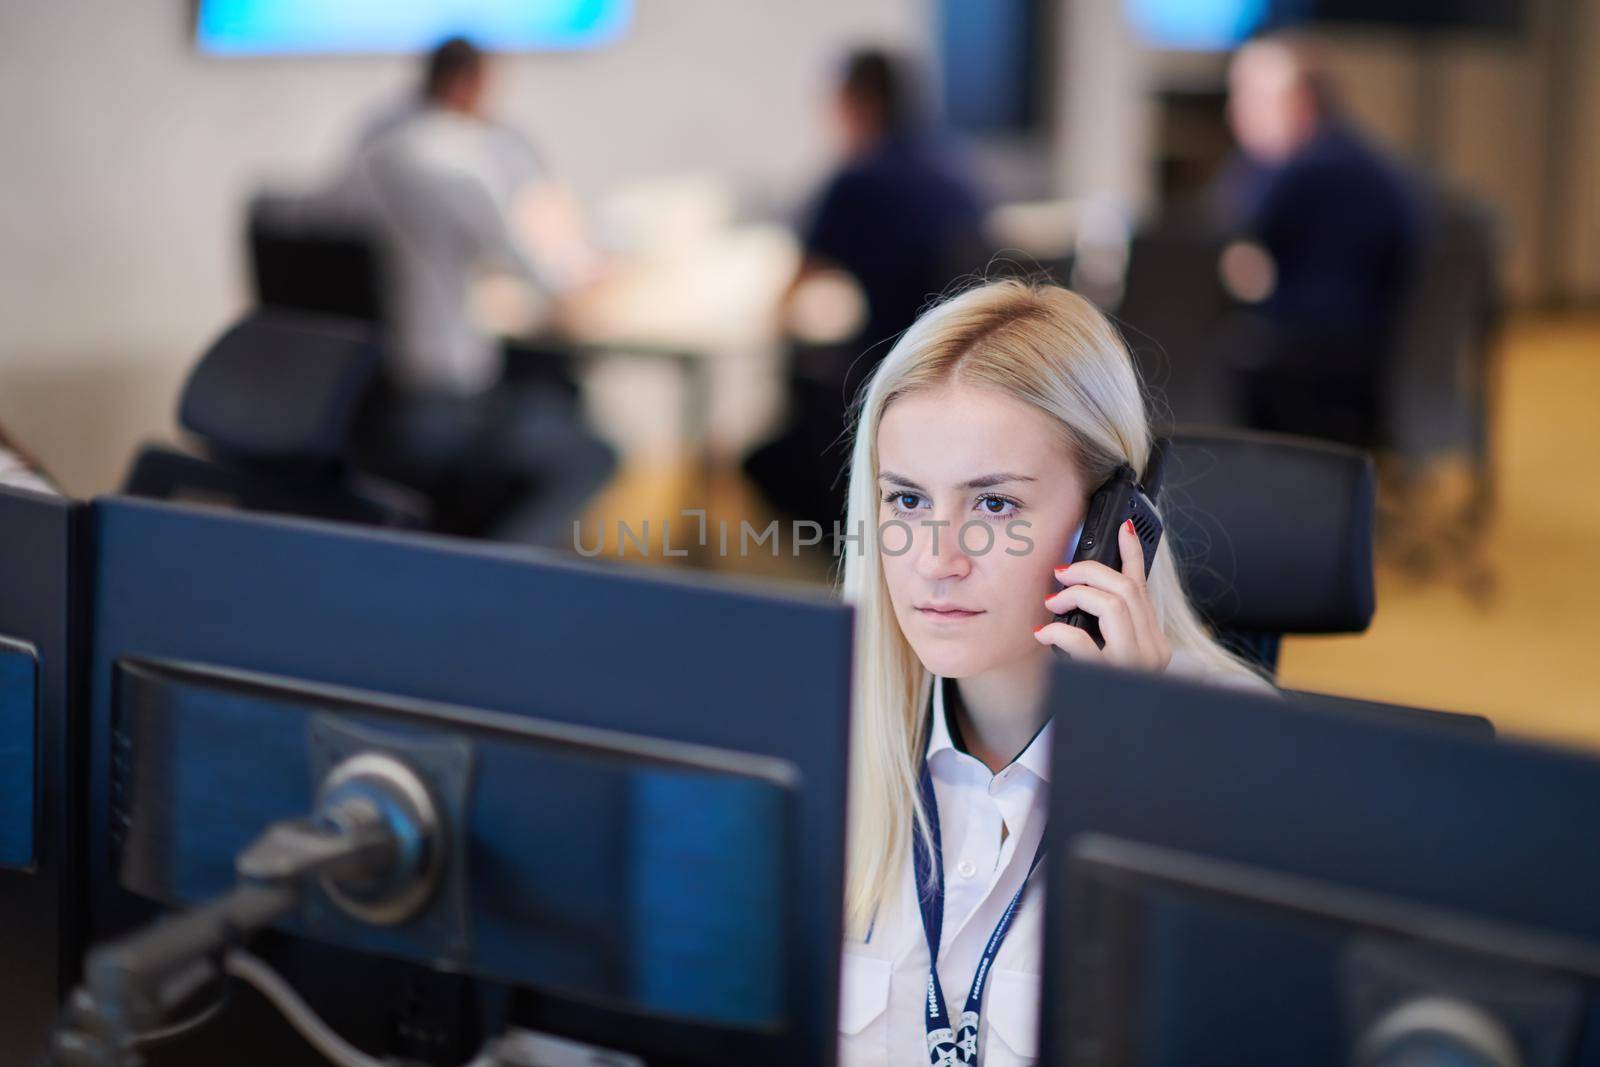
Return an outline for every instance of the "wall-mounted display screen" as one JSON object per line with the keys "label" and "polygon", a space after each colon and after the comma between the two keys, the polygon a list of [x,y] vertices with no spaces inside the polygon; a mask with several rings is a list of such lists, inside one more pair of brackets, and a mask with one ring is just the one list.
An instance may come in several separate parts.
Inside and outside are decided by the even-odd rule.
{"label": "wall-mounted display screen", "polygon": [[198,0],[195,41],[203,52],[222,55],[248,55],[423,52],[450,36],[464,36],[490,51],[572,50],[597,47],[615,41],[631,22],[634,0],[330,0]]}
{"label": "wall-mounted display screen", "polygon": [[1161,49],[1218,51],[1231,50],[1259,29],[1324,24],[1347,24],[1407,32],[1460,31],[1520,33],[1523,23],[1523,0],[1277,0],[1126,0],[1126,8],[1132,26],[1148,46]]}
{"label": "wall-mounted display screen", "polygon": [[1239,44],[1260,26],[1273,7],[1269,0],[1127,0],[1130,20],[1144,42],[1154,48],[1181,50],[1228,50]]}

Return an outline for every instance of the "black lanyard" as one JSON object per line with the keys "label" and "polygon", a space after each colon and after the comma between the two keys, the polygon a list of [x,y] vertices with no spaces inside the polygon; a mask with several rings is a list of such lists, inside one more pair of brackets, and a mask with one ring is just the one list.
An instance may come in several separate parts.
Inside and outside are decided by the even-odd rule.
{"label": "black lanyard", "polygon": [[937,804],[931,776],[925,759],[921,775],[922,800],[929,824],[933,854],[930,858],[921,834],[913,834],[913,856],[919,907],[930,958],[930,971],[926,995],[925,1018],[929,1063],[934,1067],[950,1067],[955,1064],[977,1065],[977,1045],[982,998],[989,969],[1005,937],[1032,876],[1044,857],[1046,838],[1042,838],[1027,873],[991,935],[979,963],[957,1029],[952,1028],[937,969],[938,951],[942,934],[944,895],[942,841]]}

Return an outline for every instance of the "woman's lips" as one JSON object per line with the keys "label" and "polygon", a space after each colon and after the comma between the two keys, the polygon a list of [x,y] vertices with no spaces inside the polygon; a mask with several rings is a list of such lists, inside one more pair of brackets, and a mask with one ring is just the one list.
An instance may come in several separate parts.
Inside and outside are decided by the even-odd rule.
{"label": "woman's lips", "polygon": [[918,607],[917,610],[926,617],[938,621],[953,622],[973,618],[984,613],[982,611],[951,608]]}

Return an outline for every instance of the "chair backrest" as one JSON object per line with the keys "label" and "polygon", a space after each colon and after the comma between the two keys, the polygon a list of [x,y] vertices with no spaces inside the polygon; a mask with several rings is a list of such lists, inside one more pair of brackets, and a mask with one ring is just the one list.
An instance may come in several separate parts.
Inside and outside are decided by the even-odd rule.
{"label": "chair backrest", "polygon": [[1204,342],[1221,317],[1234,305],[1220,281],[1219,260],[1228,242],[1227,236],[1205,227],[1172,223],[1150,228],[1135,234],[1130,243],[1122,300],[1116,310],[1118,317],[1169,351],[1193,357],[1204,353],[1192,351],[1194,344]]}
{"label": "chair backrest", "polygon": [[431,508],[417,493],[350,470],[351,438],[359,412],[379,374],[380,353],[371,324],[282,310],[258,310],[229,328],[202,356],[181,392],[179,423],[206,445],[207,458],[156,446],[139,454],[123,488],[129,495],[207,502],[248,510],[278,512],[368,524],[417,528],[428,525]]}
{"label": "chair backrest", "polygon": [[310,207],[297,198],[261,194],[250,205],[247,234],[253,286],[258,303],[263,307],[332,315],[373,322],[382,321],[384,307],[381,246],[373,231],[358,222]]}
{"label": "chair backrest", "polygon": [[185,384],[180,401],[179,423],[217,452],[232,458],[266,463],[337,464],[345,457],[355,414],[380,372],[380,352],[371,328],[359,322],[271,310],[257,310],[233,325],[204,353]]}
{"label": "chair backrest", "polygon": [[1161,500],[1169,541],[1193,602],[1221,638],[1275,670],[1278,638],[1284,634],[1352,633],[1365,630],[1374,612],[1373,558],[1374,474],[1371,459],[1364,452],[1344,446],[1286,436],[1233,430],[1185,429],[1172,434],[1166,456]]}
{"label": "chair backrest", "polygon": [[267,512],[402,529],[428,529],[432,512],[425,497],[397,485],[370,477],[345,476],[337,479],[308,479],[295,472],[282,472],[191,455],[168,447],[153,445],[145,447],[137,456],[120,492],[126,495],[188,503],[199,503],[247,511]]}
{"label": "chair backrest", "polygon": [[1493,328],[1499,314],[1501,298],[1497,268],[1501,245],[1495,216],[1487,206],[1455,191],[1437,190],[1429,197],[1426,223],[1412,274],[1412,283],[1401,308],[1395,359],[1388,378],[1390,435],[1396,448],[1406,455],[1423,457],[1445,451],[1465,450],[1476,454],[1486,448]]}
{"label": "chair backrest", "polygon": [[1138,232],[1130,242],[1121,300],[1113,314],[1144,382],[1170,414],[1165,417],[1175,422],[1211,422],[1232,418],[1231,392],[1220,361],[1224,323],[1238,306],[1223,286],[1218,266],[1228,238],[1200,225],[1167,223]]}

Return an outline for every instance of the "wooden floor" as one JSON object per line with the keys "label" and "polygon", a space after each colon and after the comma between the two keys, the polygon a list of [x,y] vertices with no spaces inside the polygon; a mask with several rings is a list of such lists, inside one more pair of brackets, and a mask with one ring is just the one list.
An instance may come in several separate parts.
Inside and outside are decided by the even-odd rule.
{"label": "wooden floor", "polygon": [[1477,560],[1456,558],[1428,573],[1414,574],[1390,553],[1379,562],[1376,617],[1369,632],[1352,638],[1300,638],[1285,644],[1281,678],[1290,686],[1489,714],[1503,731],[1600,749],[1600,441],[1600,316],[1515,320],[1505,339],[1495,455],[1498,502]]}
{"label": "wooden floor", "polygon": [[[1290,639],[1284,645],[1280,679],[1287,686],[1490,715],[1503,732],[1600,749],[1600,470],[1600,314],[1581,317],[1525,317],[1513,321],[1505,334],[1495,453],[1496,506],[1476,543],[1456,516],[1468,480],[1461,466],[1445,460],[1400,500],[1387,496],[1389,510],[1402,504],[1415,520],[1385,529],[1377,577],[1378,611],[1369,632],[1355,637]],[[759,528],[771,518],[754,492],[726,462],[706,474],[653,448],[634,452],[585,516],[585,537],[592,539],[603,524],[614,539],[619,518],[635,527],[650,518],[651,556],[629,549],[627,561],[655,565],[698,565],[755,576],[823,583],[831,578],[830,560],[807,552],[795,558],[786,539],[775,558],[768,546],[734,559],[662,556],[659,521],[671,520],[673,547],[692,539],[691,521],[672,518],[685,501],[705,501],[714,546],[718,519],[726,519],[736,542],[741,519]],[[605,556],[616,559],[616,544],[608,540]]]}

